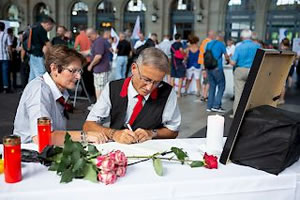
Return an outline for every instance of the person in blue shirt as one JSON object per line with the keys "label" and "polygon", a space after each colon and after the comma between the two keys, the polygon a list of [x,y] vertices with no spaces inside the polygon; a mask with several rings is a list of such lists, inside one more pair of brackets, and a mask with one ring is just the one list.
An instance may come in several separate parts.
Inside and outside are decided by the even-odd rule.
{"label": "person in blue shirt", "polygon": [[251,30],[246,29],[241,32],[241,37],[243,41],[241,43],[236,49],[232,58],[230,62],[231,65],[236,67],[235,71],[234,72],[234,89],[235,97],[233,105],[233,115],[235,114],[242,92],[244,88],[245,83],[248,77],[249,72],[253,62],[257,49],[260,48],[260,45],[254,42],[250,39],[252,34]]}
{"label": "person in blue shirt", "polygon": [[[219,33],[216,38],[216,40],[212,40],[207,44],[205,49],[207,50],[211,50],[214,57],[218,62],[218,66],[214,69],[208,70],[208,74],[209,90],[207,105],[207,112],[211,112],[211,111],[224,113],[225,111],[222,107],[222,98],[224,93],[225,87],[225,78],[222,61],[222,55],[224,54],[226,60],[230,59],[229,58],[226,52],[226,48],[224,43],[223,41],[223,37],[222,33]],[[218,89],[216,94],[216,91],[217,87]]]}

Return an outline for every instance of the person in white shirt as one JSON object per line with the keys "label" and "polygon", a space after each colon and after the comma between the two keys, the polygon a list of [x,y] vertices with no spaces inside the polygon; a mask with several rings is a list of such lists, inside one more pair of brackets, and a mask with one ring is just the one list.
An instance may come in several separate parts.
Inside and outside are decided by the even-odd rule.
{"label": "person in white shirt", "polygon": [[[21,136],[21,143],[26,143],[31,142],[38,143],[37,134],[38,134],[37,127],[37,119],[41,117],[47,117],[51,119],[52,143],[55,145],[62,145],[66,131],[66,122],[67,114],[65,109],[68,107],[67,100],[69,95],[68,94],[67,89],[73,89],[77,81],[81,78],[82,66],[85,62],[85,58],[74,49],[70,49],[64,45],[57,45],[50,47],[50,51],[47,51],[45,63],[46,71],[42,76],[38,76],[27,85],[24,90],[18,106],[15,118],[13,134]],[[90,132],[91,133],[87,133],[87,141],[98,143],[106,142],[107,138],[103,135]],[[80,131],[68,131],[74,141],[80,141],[81,137]]]}
{"label": "person in white shirt", "polygon": [[[131,65],[132,76],[125,79],[110,82],[105,87],[99,99],[89,114],[83,127],[84,131],[95,131],[99,133],[105,133],[108,138],[120,143],[128,144],[142,142],[155,138],[176,138],[178,133],[181,122],[181,115],[177,103],[176,94],[172,86],[163,81],[164,76],[169,69],[168,60],[164,53],[160,49],[153,47],[149,47],[142,51],[135,63]],[[104,119],[110,117],[110,128],[103,126]],[[141,106],[139,112],[137,112],[137,106]],[[129,128],[128,124],[132,125]]]}
{"label": "person in white shirt", "polygon": [[227,54],[230,58],[234,55],[235,47],[234,41],[232,39],[228,39],[226,43],[227,44],[226,49]]}
{"label": "person in white shirt", "polygon": [[2,22],[0,22],[0,69],[2,73],[2,79],[4,92],[7,93],[9,92],[9,62],[11,55],[12,51],[11,44],[12,46],[12,42],[10,39],[8,34],[4,32],[5,28],[5,24]]}
{"label": "person in white shirt", "polygon": [[[163,39],[164,40],[159,43],[158,48],[162,50],[167,56],[169,60],[169,63],[171,63],[171,52],[170,48],[171,50],[172,41],[170,41],[169,36],[170,35],[164,35]],[[165,78],[169,84],[171,83],[171,79],[170,74],[167,74]],[[169,67],[171,67],[170,64]]]}
{"label": "person in white shirt", "polygon": [[134,50],[138,49],[140,46],[144,45],[146,41],[143,33],[139,33],[138,36],[139,34],[139,40],[137,41],[136,42],[134,46]]}
{"label": "person in white shirt", "polygon": [[169,38],[169,35],[164,35],[163,39],[164,40],[160,42],[158,46],[158,48],[162,50],[167,56],[170,60],[171,56],[171,51],[170,51],[172,43]]}

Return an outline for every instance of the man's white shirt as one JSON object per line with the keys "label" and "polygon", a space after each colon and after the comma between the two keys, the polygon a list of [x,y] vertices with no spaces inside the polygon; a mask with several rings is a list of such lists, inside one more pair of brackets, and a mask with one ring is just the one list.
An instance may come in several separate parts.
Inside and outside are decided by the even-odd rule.
{"label": "man's white shirt", "polygon": [[[174,89],[172,89],[169,96],[164,109],[162,116],[162,122],[163,126],[173,131],[178,131],[181,123],[181,116],[177,102],[177,97]],[[109,95],[109,82],[104,88],[99,98],[87,117],[87,121],[95,121],[101,124],[104,119],[110,116],[110,111],[112,106]],[[138,101],[137,96],[138,94],[132,84],[131,80],[128,87],[128,104],[124,124],[129,122],[130,117],[137,102]],[[150,94],[144,97],[143,104],[144,104],[150,96]]]}

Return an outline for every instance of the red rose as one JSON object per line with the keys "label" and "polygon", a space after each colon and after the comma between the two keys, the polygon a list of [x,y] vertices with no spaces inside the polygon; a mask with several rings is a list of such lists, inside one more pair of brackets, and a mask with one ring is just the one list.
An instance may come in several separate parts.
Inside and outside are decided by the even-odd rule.
{"label": "red rose", "polygon": [[107,172],[112,171],[115,169],[115,162],[114,160],[109,158],[108,156],[107,158],[106,158],[102,161],[100,166],[98,168],[102,170]]}
{"label": "red rose", "polygon": [[106,158],[106,156],[98,156],[96,159],[96,166],[99,168],[102,164],[102,163]]}
{"label": "red rose", "polygon": [[206,153],[205,153],[203,158],[204,158],[205,165],[204,166],[209,169],[217,169],[218,167],[218,160],[217,156],[209,155]]}
{"label": "red rose", "polygon": [[111,171],[109,172],[102,171],[98,173],[98,180],[101,182],[105,183],[107,186],[107,184],[111,184],[115,183],[116,179],[117,181],[117,175],[113,172]]}
{"label": "red rose", "polygon": [[122,166],[118,166],[115,171],[117,176],[120,177],[121,177],[125,176],[126,172],[126,167]]}

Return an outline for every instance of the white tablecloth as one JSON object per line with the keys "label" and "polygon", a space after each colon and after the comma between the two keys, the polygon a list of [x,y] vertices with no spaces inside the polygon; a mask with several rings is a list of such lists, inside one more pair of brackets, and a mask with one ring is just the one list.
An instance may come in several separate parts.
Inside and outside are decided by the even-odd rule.
{"label": "white tablecloth", "polygon": [[[204,168],[192,168],[175,163],[163,163],[164,169],[164,176],[160,177],[156,175],[152,166],[152,161],[142,163],[128,167],[127,173],[124,178],[119,178],[115,184],[107,186],[101,183],[93,183],[88,181],[76,179],[67,184],[59,184],[60,178],[55,172],[47,171],[47,168],[39,164],[23,164],[22,170],[23,178],[21,182],[14,184],[8,184],[4,182],[4,174],[0,175],[0,200],[32,200],[36,199],[41,200],[53,199],[57,200],[62,199],[76,200],[83,199],[107,199],[112,200],[116,199],[145,200],[166,200],[170,199],[183,200],[191,199],[220,200],[232,200],[236,199],[251,200],[269,199],[276,200],[300,200],[300,161],[288,168],[278,176],[273,175],[247,167],[232,164],[224,165],[220,164],[218,170],[211,170]],[[149,155],[158,151],[164,151],[173,146],[183,148],[189,155],[191,159],[198,159],[202,158],[200,147],[204,142],[204,139],[176,139],[174,140],[158,140],[148,141],[142,144],[126,145],[114,143],[109,143],[99,146],[99,150],[107,151],[119,149],[123,151],[128,155]],[[29,144],[21,148],[30,148],[37,149],[37,145]]]}

